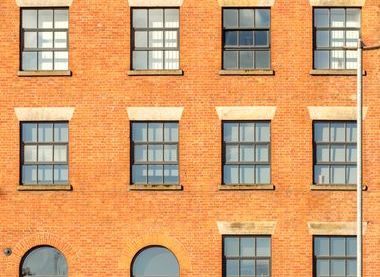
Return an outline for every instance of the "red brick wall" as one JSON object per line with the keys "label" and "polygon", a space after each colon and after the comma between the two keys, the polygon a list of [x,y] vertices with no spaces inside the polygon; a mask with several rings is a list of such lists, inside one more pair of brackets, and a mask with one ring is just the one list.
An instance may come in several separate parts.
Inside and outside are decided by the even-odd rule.
{"label": "red brick wall", "polygon": [[[274,76],[218,76],[221,65],[221,9],[216,0],[185,0],[180,12],[181,43],[180,56],[184,76],[127,76],[130,60],[130,9],[126,0],[103,1],[97,0],[86,1],[74,0],[70,10],[70,67],[73,77],[18,77],[19,59],[19,9],[14,0],[1,0],[0,6],[0,249],[11,247],[15,252],[7,258],[0,252],[0,277],[17,276],[21,256],[34,245],[51,244],[63,251],[69,261],[69,276],[128,276],[131,258],[145,244],[163,244],[173,250],[181,264],[181,276],[221,277],[222,240],[215,221],[278,221],[272,240],[272,271],[274,277],[290,276],[304,277],[312,275],[312,238],[307,229],[307,221],[355,221],[355,191],[311,191],[312,175],[312,124],[306,106],[355,106],[355,76],[311,76],[312,58],[312,9],[307,0],[277,0],[271,11],[271,51]],[[240,106],[277,106],[276,116],[272,122],[272,180],[277,189],[273,191],[218,191],[221,181],[221,123],[215,111],[215,106]],[[75,106],[74,118],[70,121],[70,181],[73,192],[19,192],[19,124],[14,112],[14,107],[42,107],[47,106]],[[185,107],[180,126],[180,181],[185,191],[162,192],[129,191],[130,133],[126,110],[127,106],[181,106]],[[369,188],[364,194],[364,220],[369,222],[364,239],[365,277],[378,277],[380,270],[380,126],[379,65],[380,51],[364,53],[364,68],[367,72],[364,82],[364,105],[369,108],[364,128],[364,182]],[[367,45],[380,42],[380,4],[378,0],[367,0],[363,10],[362,36]]]}

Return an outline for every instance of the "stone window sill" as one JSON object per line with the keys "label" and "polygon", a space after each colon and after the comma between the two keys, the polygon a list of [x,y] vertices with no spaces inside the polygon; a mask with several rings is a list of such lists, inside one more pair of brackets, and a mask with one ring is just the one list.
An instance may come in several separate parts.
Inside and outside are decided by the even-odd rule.
{"label": "stone window sill", "polygon": [[180,70],[132,70],[128,71],[128,76],[180,76],[184,75],[184,74],[183,70],[179,69]]}
{"label": "stone window sill", "polygon": [[[311,186],[311,190],[314,191],[355,191],[357,190],[357,186],[355,185],[320,185],[312,184]],[[363,185],[362,188],[363,191],[367,191],[368,189],[369,188],[365,185]]]}
{"label": "stone window sill", "polygon": [[[356,76],[357,74],[357,70],[346,70],[342,69],[338,70],[330,69],[323,70],[325,69],[314,69],[310,71],[310,75],[317,76]],[[366,71],[363,71],[363,76],[366,76]]]}
{"label": "stone window sill", "polygon": [[72,72],[69,70],[44,70],[40,71],[18,71],[18,76],[21,77],[68,77],[72,76]]}
{"label": "stone window sill", "polygon": [[70,185],[19,185],[17,189],[19,191],[72,191],[72,186]]}
{"label": "stone window sill", "polygon": [[181,185],[170,185],[154,184],[151,184],[147,185],[130,185],[129,188],[130,191],[181,191],[183,190],[183,186]]}
{"label": "stone window sill", "polygon": [[255,184],[247,185],[226,185],[222,184],[218,186],[220,191],[237,190],[244,190],[242,191],[251,190],[275,190],[275,186],[272,184],[267,184],[259,185]]}
{"label": "stone window sill", "polygon": [[248,76],[252,75],[263,76],[270,76],[275,75],[275,74],[274,70],[269,70],[271,69],[265,70],[260,70],[256,69],[258,70],[221,70],[219,71],[219,75],[224,76]]}

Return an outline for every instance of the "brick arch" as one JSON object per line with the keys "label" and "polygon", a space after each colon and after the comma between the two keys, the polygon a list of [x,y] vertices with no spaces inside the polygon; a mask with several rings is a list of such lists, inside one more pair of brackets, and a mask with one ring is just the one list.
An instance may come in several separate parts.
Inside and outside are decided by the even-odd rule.
{"label": "brick arch", "polygon": [[150,234],[132,241],[125,242],[127,243],[123,250],[121,258],[118,266],[127,272],[130,272],[133,259],[139,251],[150,246],[161,246],[166,248],[172,252],[178,260],[180,271],[180,276],[183,277],[188,275],[191,269],[191,264],[190,257],[187,251],[183,245],[177,240],[172,237],[166,235],[160,234]]}
{"label": "brick arch", "polygon": [[20,264],[25,254],[30,250],[34,248],[42,245],[46,245],[51,246],[55,248],[61,252],[65,256],[67,263],[69,272],[69,276],[74,276],[73,269],[77,268],[79,263],[79,259],[77,253],[71,245],[58,236],[53,234],[43,232],[45,233],[38,233],[30,235],[24,238],[17,243],[12,249],[12,255],[8,257],[7,268],[7,272],[11,273],[11,276],[18,276]]}

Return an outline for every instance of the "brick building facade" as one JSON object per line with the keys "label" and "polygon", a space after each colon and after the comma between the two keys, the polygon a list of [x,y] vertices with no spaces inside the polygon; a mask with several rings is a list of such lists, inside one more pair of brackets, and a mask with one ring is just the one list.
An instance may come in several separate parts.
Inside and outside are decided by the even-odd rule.
{"label": "brick building facade", "polygon": [[[224,265],[223,238],[227,235],[268,236],[271,244],[270,276],[317,276],[313,246],[314,236],[355,236],[356,196],[353,185],[313,185],[314,149],[313,125],[317,121],[355,121],[356,81],[354,69],[319,69],[313,66],[314,37],[313,12],[318,7],[361,8],[361,37],[368,46],[380,42],[380,2],[376,0],[296,0],[292,1],[220,0],[115,1],[3,0],[0,4],[0,54],[2,62],[0,69],[0,182],[0,250],[11,248],[12,254],[0,254],[0,277],[19,276],[24,256],[29,250],[42,245],[51,245],[66,256],[69,276],[132,276],[133,259],[140,250],[153,245],[163,246],[170,250],[178,260],[180,276],[222,277]],[[363,148],[364,186],[364,277],[380,276],[380,175],[377,163],[380,159],[379,94],[380,51],[364,52],[364,102],[365,110]],[[225,185],[223,125],[226,121],[243,122],[249,120],[270,122],[270,182],[258,185]],[[132,123],[140,121],[157,122],[178,121],[178,185],[137,185],[132,182]],[[179,7],[179,66],[165,70],[134,70],[132,58],[132,8]],[[23,70],[21,9],[47,6],[68,7],[68,68],[63,70]],[[23,122],[42,123],[51,121],[68,122],[68,184],[23,186],[23,159],[21,129]],[[223,68],[223,16],[223,8],[265,8],[270,10],[270,67],[262,69],[244,70]]]}

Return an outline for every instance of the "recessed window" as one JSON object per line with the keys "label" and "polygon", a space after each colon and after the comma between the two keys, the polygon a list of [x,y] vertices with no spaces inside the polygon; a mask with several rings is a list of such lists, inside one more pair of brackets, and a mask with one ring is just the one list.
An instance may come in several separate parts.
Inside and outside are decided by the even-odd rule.
{"label": "recessed window", "polygon": [[137,70],[164,70],[179,69],[179,8],[167,8],[163,9],[159,8],[148,8],[150,9],[134,8],[132,12],[132,69]]}
{"label": "recessed window", "polygon": [[141,184],[150,184],[154,185],[165,184],[172,184],[174,185],[179,183],[178,156],[178,122],[132,122],[132,183],[136,185]]}
{"label": "recessed window", "polygon": [[314,256],[314,277],[331,277],[335,276],[344,277],[356,277],[356,269],[357,264],[356,257],[356,237],[332,236],[316,236],[314,239]]}
{"label": "recessed window", "polygon": [[52,247],[48,246],[40,246],[42,247],[37,247],[28,252],[23,258],[20,268],[20,277],[47,277],[45,276],[54,277],[68,277],[68,268],[66,259],[62,253],[58,250]]}
{"label": "recessed window", "polygon": [[259,121],[253,122],[243,121],[245,122],[223,122],[223,183],[226,184],[270,184],[270,122]]}
{"label": "recessed window", "polygon": [[314,184],[333,184],[337,185],[348,184],[356,184],[356,163],[357,159],[356,136],[356,122],[334,121],[318,121],[314,123]]}
{"label": "recessed window", "polygon": [[237,9],[227,8],[223,10],[223,69],[270,69],[270,9],[251,9],[245,8]]}
{"label": "recessed window", "polygon": [[58,8],[50,9],[42,8],[38,9],[22,8],[21,13],[21,69],[25,71],[46,70],[68,70],[68,8]]}
{"label": "recessed window", "polygon": [[132,269],[132,277],[150,277],[154,276],[167,277],[180,277],[179,269],[179,265],[177,260],[175,256],[171,251],[166,248],[159,246],[153,246],[144,249],[137,254],[133,260]]}
{"label": "recessed window", "polygon": [[223,277],[241,277],[245,276],[260,277],[271,277],[271,238],[268,236],[223,236]]}
{"label": "recessed window", "polygon": [[357,51],[344,49],[345,46],[350,47],[357,47],[357,43],[360,36],[361,20],[361,9],[357,8],[314,8],[314,69],[357,69]]}
{"label": "recessed window", "polygon": [[68,124],[64,122],[48,122],[44,123],[30,122],[30,123],[21,123],[21,183],[24,185],[40,185],[63,184],[68,184]]}

